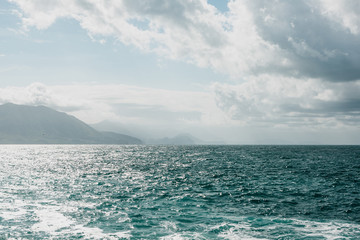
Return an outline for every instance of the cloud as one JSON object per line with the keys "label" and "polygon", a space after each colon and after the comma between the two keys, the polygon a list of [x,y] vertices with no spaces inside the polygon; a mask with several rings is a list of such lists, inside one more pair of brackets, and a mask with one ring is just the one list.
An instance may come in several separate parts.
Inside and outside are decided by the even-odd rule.
{"label": "cloud", "polygon": [[28,105],[42,105],[51,107],[55,108],[59,110],[68,111],[72,111],[77,110],[81,108],[81,101],[73,102],[72,99],[65,95],[59,94],[55,91],[57,90],[40,83],[35,82],[25,87],[10,87],[0,88],[0,104],[9,103],[21,104]]}
{"label": "cloud", "polygon": [[326,82],[316,79],[299,79],[268,75],[261,75],[241,84],[230,84],[216,83],[206,92],[190,92],[147,88],[121,84],[101,85],[63,85],[51,86],[39,83],[34,83],[26,87],[12,87],[0,88],[0,103],[12,102],[17,104],[38,105],[43,105],[72,114],[86,122],[91,123],[107,120],[129,124],[136,124],[148,126],[171,126],[175,128],[182,126],[194,126],[198,125],[211,126],[244,126],[298,127],[317,128],[328,127],[335,128],[345,126],[357,126],[360,121],[360,81],[340,83]]}
{"label": "cloud", "polygon": [[105,120],[116,121],[124,123],[134,123],[147,125],[160,125],[165,124],[172,125],[175,129],[178,125],[199,124],[212,126],[223,122],[223,113],[217,107],[211,92],[191,92],[167,90],[151,88],[145,88],[128,85],[117,84],[107,85],[64,85],[50,86],[40,83],[34,83],[26,87],[12,87],[0,88],[0,104],[10,102],[18,104],[33,105],[43,105],[72,114],[84,121],[89,123],[93,123]]}
{"label": "cloud", "polygon": [[138,87],[129,85],[116,84],[108,85],[60,85],[52,86],[39,83],[35,83],[25,87],[10,87],[0,88],[0,104],[8,102],[31,105],[45,105],[60,111],[64,111],[88,123],[94,123],[105,120],[121,123],[126,129],[138,132],[141,136],[158,137],[170,136],[184,132],[189,132],[205,140],[217,140],[222,139],[230,143],[295,143],[359,144],[359,114],[360,98],[358,94],[360,87],[360,82],[344,83],[323,82],[317,79],[287,79],[282,77],[274,78],[270,75],[264,75],[238,85],[233,85],[217,83],[207,92],[189,92]]}
{"label": "cloud", "polygon": [[[234,84],[216,83],[212,85],[213,92],[189,92],[171,91],[122,85],[68,86],[46,87],[50,94],[40,88],[34,88],[25,95],[30,103],[45,103],[60,108],[79,109],[73,112],[76,116],[93,122],[101,119],[110,118],[125,121],[155,121],[150,115],[151,110],[170,121],[175,119],[206,124],[236,124],[240,122],[245,125],[328,127],[355,126],[359,123],[360,39],[360,11],[358,1],[354,0],[333,1],[329,0],[292,1],[242,0],[233,0],[228,2],[228,11],[222,13],[204,0],[150,0],[146,1],[134,0],[110,0],[106,1],[86,0],[9,0],[19,6],[23,25],[28,31],[32,28],[45,29],[51,26],[58,18],[75,18],[93,39],[101,39],[102,44],[112,38],[126,45],[134,46],[144,52],[154,52],[161,57],[189,62],[200,67],[206,67],[230,76]],[[126,114],[121,117],[121,108]]]}
{"label": "cloud", "polygon": [[247,1],[233,0],[228,3],[229,11],[222,13],[205,0],[152,0],[148,1],[132,0],[115,1],[75,0],[48,1],[42,0],[28,1],[24,0],[10,0],[18,5],[23,12],[22,22],[27,29],[34,26],[41,30],[47,28],[59,18],[74,18],[90,35],[111,36],[125,44],[133,45],[144,51],[155,52],[163,57],[183,60],[204,67],[210,67],[216,71],[225,73],[237,79],[250,75],[269,73],[291,77],[303,77],[320,78],[330,81],[352,81],[360,78],[358,63],[360,59],[359,34],[359,7],[356,0],[346,0],[339,2],[320,0],[290,2],[286,1],[267,1],[263,0]]}
{"label": "cloud", "polygon": [[278,76],[264,75],[239,85],[217,84],[213,86],[216,96],[218,106],[233,119],[240,121],[245,125],[272,126],[298,126],[314,128],[320,127],[337,127],[345,125],[355,125],[360,123],[360,97],[358,93],[360,92],[360,81],[356,81],[349,83],[339,83],[325,82],[318,79],[298,79]]}
{"label": "cloud", "polygon": [[[250,1],[249,7],[254,14],[254,20],[260,36],[269,43],[278,46],[282,51],[282,56],[286,57],[289,65],[276,70],[278,74],[297,77],[303,77],[320,78],[331,81],[351,81],[360,79],[360,69],[357,64],[360,59],[360,48],[358,44],[360,37],[355,31],[349,31],[349,25],[340,24],[337,15],[331,13],[343,13],[347,12],[355,14],[350,8],[355,3],[352,1],[341,1],[341,4],[333,4],[334,1],[298,1],[294,2],[282,1],[269,1],[260,0],[256,1]],[[267,68],[265,72],[269,72]]]}
{"label": "cloud", "polygon": [[167,123],[175,128],[178,123],[185,124],[192,124],[215,125],[223,122],[224,117],[222,111],[216,106],[212,92],[194,92],[180,91],[141,87],[119,84],[113,84],[111,85],[81,85],[59,86],[55,88],[57,93],[72,98],[74,102],[78,101],[83,102],[84,110],[73,112],[78,117],[89,122],[96,122],[106,120],[119,121],[125,123],[135,123],[149,125],[159,125]]}
{"label": "cloud", "polygon": [[115,113],[122,117],[126,117],[134,119],[144,119],[148,122],[156,123],[156,125],[164,125],[164,124],[168,125],[170,121],[173,124],[181,124],[194,122],[195,123],[201,123],[202,114],[204,114],[200,109],[189,111],[191,110],[186,111],[185,109],[181,111],[177,110],[171,110],[163,105],[150,105],[122,103],[120,104],[115,104],[111,106],[115,109]]}
{"label": "cloud", "polygon": [[324,0],[320,0],[319,3],[323,15],[327,17],[331,20],[335,21],[341,24],[353,34],[358,36],[360,33],[360,16],[359,14],[360,10],[360,6],[357,0],[338,1]]}

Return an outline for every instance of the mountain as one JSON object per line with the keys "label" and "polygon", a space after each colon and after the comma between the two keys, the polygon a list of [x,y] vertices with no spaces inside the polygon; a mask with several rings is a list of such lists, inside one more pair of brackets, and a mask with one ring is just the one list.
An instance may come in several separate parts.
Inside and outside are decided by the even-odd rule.
{"label": "mountain", "polygon": [[189,134],[180,134],[173,137],[168,137],[157,139],[149,139],[145,140],[146,143],[150,144],[154,144],[173,145],[192,145],[201,144],[204,142],[194,137]]}
{"label": "mountain", "polygon": [[104,131],[108,132],[108,131],[112,132],[121,133],[129,135],[139,137],[137,138],[141,138],[142,137],[137,135],[144,133],[143,132],[141,128],[139,131],[135,131],[139,129],[137,129],[134,131],[132,131],[133,127],[134,126],[128,125],[124,125],[120,123],[117,123],[106,120],[96,123],[92,124],[90,124],[90,126],[99,131]]}
{"label": "mountain", "polygon": [[9,103],[0,106],[0,143],[27,144],[142,144],[141,140],[127,135],[110,132],[102,132],[98,131],[76,118],[65,113],[56,111],[47,107],[41,106],[31,106],[17,105]]}
{"label": "mountain", "polygon": [[[181,133],[174,136],[174,133],[178,132],[178,130],[171,129],[167,128],[164,132],[164,129],[153,127],[149,125],[127,124],[123,124],[119,122],[112,122],[106,120],[92,125],[90,126],[99,131],[110,131],[120,133],[124,133],[142,139],[145,144],[175,145],[222,145],[227,144],[226,142],[213,136],[211,140],[203,140],[193,136],[193,135],[186,133]],[[168,137],[173,136],[175,137]]]}
{"label": "mountain", "polygon": [[201,140],[196,138],[189,134],[179,134],[173,137],[164,137],[164,135],[167,136],[167,134],[172,135],[174,134],[164,132],[162,129],[152,128],[154,127],[149,126],[130,124],[122,124],[117,122],[103,121],[90,126],[99,131],[110,131],[119,133],[119,132],[128,134],[140,138],[147,144],[175,145],[186,145],[201,144],[204,142]]}

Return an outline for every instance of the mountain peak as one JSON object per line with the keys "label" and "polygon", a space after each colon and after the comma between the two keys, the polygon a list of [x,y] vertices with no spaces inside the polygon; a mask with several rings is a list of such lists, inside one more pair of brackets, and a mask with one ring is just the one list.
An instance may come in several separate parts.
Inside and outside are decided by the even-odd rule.
{"label": "mountain peak", "polygon": [[66,114],[44,106],[33,106],[19,105],[11,103],[7,103],[0,106],[0,143],[19,143],[30,144],[34,143],[75,144],[142,144],[141,140],[127,135],[112,133],[99,132],[73,116]]}

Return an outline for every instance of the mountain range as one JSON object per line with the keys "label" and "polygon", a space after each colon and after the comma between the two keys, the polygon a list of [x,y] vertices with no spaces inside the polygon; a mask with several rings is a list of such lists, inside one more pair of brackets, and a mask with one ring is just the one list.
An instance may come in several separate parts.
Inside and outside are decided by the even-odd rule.
{"label": "mountain range", "polygon": [[142,144],[142,140],[128,135],[111,132],[103,132],[96,130],[73,116],[69,115],[65,113],[56,111],[50,108],[43,106],[28,106],[9,103],[0,105],[0,143],[5,144]]}
{"label": "mountain range", "polygon": [[127,125],[116,122],[112,122],[107,120],[91,125],[91,126],[99,131],[110,131],[120,133],[124,133],[142,139],[145,144],[168,145],[190,145],[213,144],[221,144],[221,141],[215,142],[207,142],[195,137],[188,133],[179,131],[170,133],[171,132],[165,132],[160,129],[155,128],[151,128],[148,126],[129,124]]}

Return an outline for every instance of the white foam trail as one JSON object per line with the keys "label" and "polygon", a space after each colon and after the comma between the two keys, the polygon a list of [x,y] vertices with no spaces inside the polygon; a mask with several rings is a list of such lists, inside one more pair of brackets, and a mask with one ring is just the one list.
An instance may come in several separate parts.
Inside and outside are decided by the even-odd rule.
{"label": "white foam trail", "polygon": [[330,240],[335,239],[352,239],[350,238],[344,237],[350,233],[351,233],[351,235],[355,233],[359,236],[360,236],[360,225],[356,224],[340,222],[333,221],[329,222],[321,222],[305,221],[297,220],[293,222],[296,224],[303,224],[304,228],[303,229],[299,228],[295,229],[297,230],[301,233],[307,236],[321,236],[325,238]]}
{"label": "white foam trail", "polygon": [[74,220],[69,217],[67,217],[59,211],[66,212],[70,212],[71,208],[63,207],[65,208],[55,207],[42,207],[44,208],[35,211],[36,214],[39,220],[39,222],[33,225],[31,229],[37,232],[43,232],[49,235],[54,236],[67,236],[80,235],[88,239],[107,239],[111,240],[124,239],[130,239],[132,235],[129,231],[110,233],[104,233],[102,229],[94,227],[86,227],[81,224],[77,224]]}
{"label": "white foam trail", "polygon": [[202,237],[200,233],[175,233],[173,234],[159,238],[162,240],[204,240],[207,238]]}
{"label": "white foam trail", "polygon": [[[106,239],[111,240],[126,239],[130,239],[132,236],[130,232],[130,231],[119,232],[113,233],[109,233],[105,234],[101,229],[97,228],[93,228],[85,227],[82,225],[76,225],[71,229],[66,231],[66,233],[73,234],[78,234],[76,233],[83,234],[86,240],[87,239]],[[61,233],[64,234],[64,233],[65,232]]]}
{"label": "white foam trail", "polygon": [[228,229],[218,234],[219,237],[231,240],[244,239],[253,240],[266,239],[264,237],[272,235],[277,232],[284,232],[280,229],[285,229],[287,233],[276,237],[293,237],[297,238],[314,237],[320,237],[331,240],[338,239],[354,239],[353,236],[360,236],[360,225],[358,224],[335,221],[320,222],[316,221],[293,219],[278,219],[262,218],[268,223],[257,227],[251,225],[256,222],[256,220],[244,218],[236,224],[229,224],[223,223],[211,228],[212,229],[222,229],[225,225]]}
{"label": "white foam trail", "polygon": [[69,218],[66,217],[62,214],[58,212],[48,208],[49,209],[36,210],[35,212],[40,222],[33,225],[32,228],[33,231],[40,231],[49,233],[53,234],[58,230],[64,228],[69,228],[73,223],[74,225],[74,221]]}
{"label": "white foam trail", "polygon": [[20,210],[10,211],[2,211],[4,212],[0,213],[0,217],[6,220],[16,219],[21,217],[25,215],[27,212],[27,211],[23,209],[18,209]]}
{"label": "white foam trail", "polygon": [[175,222],[167,221],[163,221],[162,223],[161,221],[161,226],[167,230],[172,232],[176,232],[177,228],[176,224]]}
{"label": "white foam trail", "polygon": [[27,210],[23,208],[26,204],[22,201],[18,200],[14,200],[13,202],[3,203],[1,203],[0,208],[1,212],[0,213],[0,217],[6,220],[18,219],[19,218],[23,217],[27,212]]}
{"label": "white foam trail", "polygon": [[267,239],[254,236],[251,236],[252,232],[251,228],[249,224],[245,222],[238,224],[229,224],[223,223],[214,227],[210,228],[213,230],[222,228],[228,226],[230,227],[230,229],[219,234],[218,236],[224,239],[233,240],[267,240]]}

